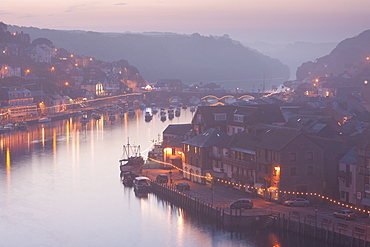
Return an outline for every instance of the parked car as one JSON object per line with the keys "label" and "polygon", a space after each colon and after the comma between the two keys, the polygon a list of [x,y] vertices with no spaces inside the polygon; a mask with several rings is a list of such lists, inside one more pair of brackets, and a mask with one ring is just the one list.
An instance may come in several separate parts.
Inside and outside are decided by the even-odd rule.
{"label": "parked car", "polygon": [[339,218],[340,218],[347,220],[352,219],[356,219],[357,216],[355,211],[349,210],[339,210],[341,211],[337,211],[333,213],[334,217]]}
{"label": "parked car", "polygon": [[168,183],[168,176],[164,174],[159,174],[156,178],[156,182],[159,183]]}
{"label": "parked car", "polygon": [[253,206],[253,201],[251,199],[245,198],[240,198],[242,199],[238,199],[238,200],[231,203],[230,204],[230,208],[233,209],[237,209],[246,208],[251,209]]}
{"label": "parked car", "polygon": [[186,190],[190,190],[190,185],[188,183],[182,182],[184,183],[178,183],[176,186],[177,190],[182,191]]}
{"label": "parked car", "polygon": [[283,205],[288,206],[302,206],[307,207],[310,203],[310,201],[306,199],[302,198],[296,198],[296,199],[284,201],[283,204]]}

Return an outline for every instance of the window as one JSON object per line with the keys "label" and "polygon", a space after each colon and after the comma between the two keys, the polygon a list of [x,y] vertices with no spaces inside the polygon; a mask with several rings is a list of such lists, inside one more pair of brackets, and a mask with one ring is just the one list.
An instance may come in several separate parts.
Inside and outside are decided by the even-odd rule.
{"label": "window", "polygon": [[243,115],[240,115],[234,114],[234,121],[237,122],[243,122]]}
{"label": "window", "polygon": [[172,155],[176,155],[175,148],[172,148]]}
{"label": "window", "polygon": [[292,161],[296,161],[296,153],[289,153],[289,160]]}
{"label": "window", "polygon": [[311,151],[309,152],[307,152],[307,160],[313,160],[313,152]]}
{"label": "window", "polygon": [[296,176],[297,174],[297,167],[290,167],[290,176]]}
{"label": "window", "polygon": [[225,121],[226,119],[226,113],[216,113],[218,114],[214,114],[214,120],[217,121]]}
{"label": "window", "polygon": [[313,173],[313,166],[308,166],[307,169],[307,175],[312,175]]}

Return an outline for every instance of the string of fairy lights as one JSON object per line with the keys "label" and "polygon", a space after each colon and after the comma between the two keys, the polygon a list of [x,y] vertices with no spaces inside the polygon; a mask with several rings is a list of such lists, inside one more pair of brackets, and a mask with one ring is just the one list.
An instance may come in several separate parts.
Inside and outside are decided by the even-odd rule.
{"label": "string of fairy lights", "polygon": [[[132,93],[130,94],[118,95],[106,97],[93,99],[89,100],[84,100],[80,103],[87,103],[94,102],[98,101],[105,100],[113,99],[121,97],[128,96],[140,95],[143,93]],[[57,106],[53,106],[43,107],[43,109],[49,109],[57,107],[59,107],[59,105]],[[78,104],[79,103],[72,103],[68,104],[64,104],[64,106],[70,106]]]}
{"label": "string of fairy lights", "polygon": [[215,178],[211,176],[205,176],[197,174],[195,174],[180,168],[170,163],[162,161],[157,160],[152,158],[148,158],[148,161],[149,160],[166,165],[170,166],[184,173],[192,176],[206,179],[210,179],[224,184],[242,188],[259,190],[283,194],[300,195],[311,196],[315,196],[318,198],[326,200],[330,202],[347,208],[365,213],[370,213],[370,210],[367,210],[351,205],[338,201],[326,196],[322,195],[318,193],[310,192],[302,192],[290,191],[275,189],[277,190],[271,190],[264,188],[259,188],[229,181],[217,178]]}

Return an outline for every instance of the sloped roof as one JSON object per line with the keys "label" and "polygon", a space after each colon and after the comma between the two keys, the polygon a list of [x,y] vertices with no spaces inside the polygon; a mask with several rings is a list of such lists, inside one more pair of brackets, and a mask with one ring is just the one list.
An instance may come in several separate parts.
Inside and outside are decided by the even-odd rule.
{"label": "sloped roof", "polygon": [[175,137],[171,138],[165,142],[163,147],[165,148],[166,147],[177,147],[181,148],[183,146],[182,143],[185,140],[179,136],[173,136]]}
{"label": "sloped roof", "polygon": [[228,137],[221,141],[215,144],[214,146],[221,148],[225,148],[237,151],[251,153],[255,151],[255,147],[261,140],[260,138],[252,134],[253,133],[240,132]]}
{"label": "sloped roof", "polygon": [[342,158],[341,158],[339,162],[349,164],[355,164],[356,160],[356,147],[351,148]]}
{"label": "sloped roof", "polygon": [[209,147],[228,137],[228,135],[214,128],[211,128],[198,135],[183,142],[185,144],[186,144],[202,148]]}
{"label": "sloped roof", "polygon": [[168,125],[166,129],[163,132],[163,134],[180,135],[184,135],[189,132],[192,128],[192,125],[190,124],[170,124],[172,125]]}
{"label": "sloped roof", "polygon": [[[197,116],[199,114],[201,114],[202,118],[202,123],[206,125],[207,126],[223,124],[226,124],[228,117],[233,109],[235,109],[235,106],[226,105],[224,106],[198,106],[195,114],[192,120],[192,124],[196,124],[198,123]],[[215,121],[214,114],[218,114],[216,113],[226,113],[227,115],[225,120],[221,121]]]}
{"label": "sloped roof", "polygon": [[275,129],[270,129],[268,130],[264,133],[260,135],[261,140],[262,141],[255,146],[270,150],[276,150],[276,151],[280,150],[300,135],[303,134],[298,130],[289,128],[285,128],[277,129],[273,128]]}

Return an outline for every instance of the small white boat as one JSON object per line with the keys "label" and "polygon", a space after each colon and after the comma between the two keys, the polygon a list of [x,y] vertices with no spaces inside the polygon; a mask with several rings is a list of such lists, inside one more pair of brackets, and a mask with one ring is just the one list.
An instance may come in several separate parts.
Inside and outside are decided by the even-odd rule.
{"label": "small white boat", "polygon": [[38,121],[38,123],[44,123],[51,122],[51,118],[40,118]]}
{"label": "small white boat", "polygon": [[150,122],[151,121],[153,117],[151,113],[148,111],[145,113],[145,120],[146,122]]}
{"label": "small white boat", "polygon": [[136,177],[133,182],[134,186],[135,193],[136,192],[150,192],[152,187],[150,183],[150,179],[147,177]]}
{"label": "small white boat", "polygon": [[10,131],[14,130],[14,124],[10,123],[7,124],[2,127],[4,128],[6,132],[10,132]]}

